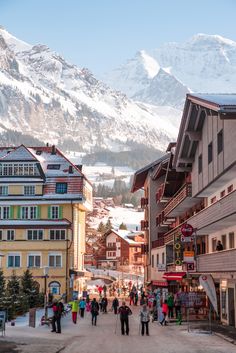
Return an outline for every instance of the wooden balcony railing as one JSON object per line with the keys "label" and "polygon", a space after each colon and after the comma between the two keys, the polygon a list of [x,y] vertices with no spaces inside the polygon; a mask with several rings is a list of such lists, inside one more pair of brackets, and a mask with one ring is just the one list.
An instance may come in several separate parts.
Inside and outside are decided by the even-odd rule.
{"label": "wooden balcony railing", "polygon": [[167,204],[164,209],[164,215],[166,216],[180,204],[184,200],[188,197],[191,197],[192,195],[192,184],[190,183],[185,183],[181,188],[171,199]]}
{"label": "wooden balcony railing", "polygon": [[145,220],[142,220],[141,223],[141,230],[143,231],[144,230],[148,230],[149,226],[149,222]]}
{"label": "wooden balcony railing", "polygon": [[235,272],[236,270],[236,250],[235,248],[233,249],[226,250],[205,254],[204,254],[197,256],[197,271],[200,272],[216,272],[218,271],[223,272],[221,271],[228,272]]}
{"label": "wooden balcony railing", "polygon": [[154,248],[164,246],[165,242],[164,241],[164,237],[153,241],[152,242],[152,248]]}
{"label": "wooden balcony railing", "polygon": [[141,200],[140,205],[141,203],[141,208],[143,209],[147,207],[148,205],[148,198],[142,197]]}

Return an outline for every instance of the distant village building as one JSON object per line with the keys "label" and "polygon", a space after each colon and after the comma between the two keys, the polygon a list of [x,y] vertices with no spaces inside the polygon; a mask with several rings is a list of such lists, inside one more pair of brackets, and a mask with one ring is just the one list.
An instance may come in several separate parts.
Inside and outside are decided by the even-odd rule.
{"label": "distant village building", "polygon": [[104,235],[103,241],[104,243],[104,248],[103,253],[99,255],[97,263],[98,268],[102,268],[115,269],[121,271],[139,274],[143,273],[144,257],[142,253],[142,247],[144,243],[144,238],[142,232],[133,232],[126,230],[116,230],[112,229]]}
{"label": "distant village building", "polygon": [[55,146],[49,147],[26,147],[22,145],[18,147],[0,147],[0,255],[0,266],[8,280],[14,270],[17,275],[22,275],[25,270],[29,269],[38,283],[41,291],[58,295],[64,295],[68,296],[73,289],[77,290],[81,289],[84,273],[85,233],[85,226],[86,212],[92,211],[92,186],[78,167],[72,164]]}

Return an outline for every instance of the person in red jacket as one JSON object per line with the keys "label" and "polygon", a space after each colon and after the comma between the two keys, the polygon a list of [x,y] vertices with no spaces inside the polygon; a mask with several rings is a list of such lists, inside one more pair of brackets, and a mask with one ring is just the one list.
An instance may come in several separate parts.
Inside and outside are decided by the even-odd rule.
{"label": "person in red jacket", "polygon": [[161,322],[160,323],[161,325],[165,324],[163,325],[167,325],[166,318],[168,314],[168,306],[167,301],[166,299],[162,305],[162,308],[163,318]]}

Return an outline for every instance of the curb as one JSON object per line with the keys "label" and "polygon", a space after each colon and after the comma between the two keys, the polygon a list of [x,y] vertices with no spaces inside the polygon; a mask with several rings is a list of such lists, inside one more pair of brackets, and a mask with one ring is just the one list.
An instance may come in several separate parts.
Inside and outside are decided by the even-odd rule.
{"label": "curb", "polygon": [[227,341],[232,344],[236,345],[236,341],[234,339],[230,338],[229,337],[217,332],[213,331],[214,335],[215,335],[225,340],[226,341]]}

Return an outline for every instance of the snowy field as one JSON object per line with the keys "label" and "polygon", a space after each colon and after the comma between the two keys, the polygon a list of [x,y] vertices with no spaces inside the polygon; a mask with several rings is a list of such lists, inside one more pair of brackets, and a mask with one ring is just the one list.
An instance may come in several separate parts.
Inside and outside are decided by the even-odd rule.
{"label": "snowy field", "polygon": [[101,218],[91,218],[91,221],[90,226],[93,228],[97,228],[100,222],[106,223],[109,218],[110,220],[114,229],[118,229],[120,224],[123,222],[127,227],[128,230],[140,230],[140,223],[141,221],[144,217],[144,211],[140,212],[134,209],[125,208],[121,207],[110,207],[106,208],[109,210],[109,215],[105,217]]}

